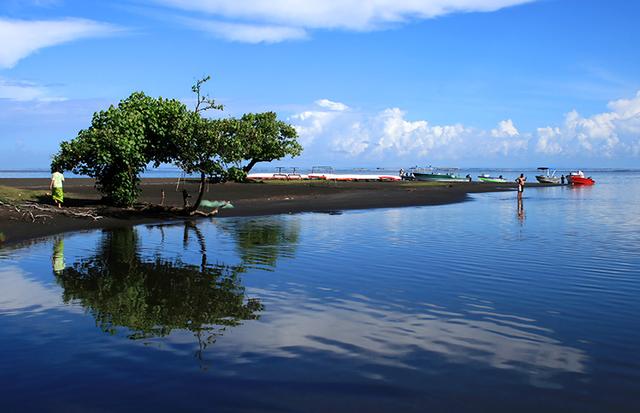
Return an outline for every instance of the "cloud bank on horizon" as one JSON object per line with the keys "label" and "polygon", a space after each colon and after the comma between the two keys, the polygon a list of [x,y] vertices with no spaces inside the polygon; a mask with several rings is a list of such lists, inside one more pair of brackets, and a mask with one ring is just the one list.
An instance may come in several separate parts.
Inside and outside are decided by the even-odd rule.
{"label": "cloud bank on horizon", "polygon": [[351,108],[346,104],[325,99],[318,100],[312,108],[292,115],[289,119],[295,126],[304,145],[316,152],[332,153],[336,156],[363,161],[381,161],[387,159],[410,160],[420,159],[443,160],[461,160],[480,157],[487,159],[502,157],[563,156],[567,157],[606,158],[629,155],[640,156],[640,90],[633,98],[611,101],[608,105],[609,111],[585,117],[574,110],[567,113],[561,125],[540,127],[532,132],[520,132],[512,119],[501,120],[494,129],[487,130],[466,126],[460,123],[447,125],[434,125],[426,120],[408,120],[406,112],[397,107],[388,108],[376,113],[368,113]]}

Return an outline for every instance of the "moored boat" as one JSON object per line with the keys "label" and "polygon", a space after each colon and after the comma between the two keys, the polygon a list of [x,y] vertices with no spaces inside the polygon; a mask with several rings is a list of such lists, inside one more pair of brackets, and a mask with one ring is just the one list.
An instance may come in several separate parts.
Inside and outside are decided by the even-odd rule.
{"label": "moored boat", "polygon": [[571,185],[593,185],[595,184],[595,180],[594,180],[590,177],[585,177],[584,173],[580,170],[576,171],[572,171],[568,176],[568,180]]}
{"label": "moored boat", "polygon": [[417,181],[436,182],[466,182],[470,181],[470,177],[462,177],[457,174],[457,168],[414,168],[411,172]]}
{"label": "moored boat", "polygon": [[537,179],[539,183],[552,184],[558,184],[561,182],[561,178],[556,176],[555,175],[556,171],[550,172],[550,169],[547,167],[539,167],[538,170],[543,172],[541,174],[536,176],[536,180]]}
{"label": "moored boat", "polygon": [[483,174],[478,176],[478,180],[482,182],[493,183],[503,183],[508,182],[500,175],[499,177],[495,177],[491,176],[488,174]]}

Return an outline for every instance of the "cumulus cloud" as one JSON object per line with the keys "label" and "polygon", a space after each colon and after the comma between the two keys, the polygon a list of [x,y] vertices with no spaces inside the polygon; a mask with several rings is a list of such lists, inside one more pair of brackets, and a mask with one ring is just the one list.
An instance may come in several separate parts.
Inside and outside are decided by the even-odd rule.
{"label": "cumulus cloud", "polygon": [[512,119],[501,120],[494,128],[482,129],[462,124],[435,124],[425,119],[409,119],[407,113],[396,106],[374,113],[368,113],[328,99],[318,99],[313,107],[293,115],[289,119],[296,127],[304,145],[313,145],[314,151],[336,154],[351,158],[378,160],[391,159],[412,159],[447,160],[528,156],[530,158],[536,154],[546,156],[563,156],[571,158],[625,156],[640,156],[640,91],[633,98],[613,101],[608,104],[610,111],[585,117],[574,111],[568,112],[562,125],[537,128],[533,133],[519,131]]}
{"label": "cumulus cloud", "polygon": [[518,130],[513,123],[512,119],[508,119],[499,122],[497,128],[491,130],[490,134],[494,137],[516,137],[520,135]]}
{"label": "cumulus cloud", "polygon": [[4,99],[16,101],[41,101],[48,102],[64,100],[64,98],[53,95],[48,88],[29,81],[16,81],[0,78],[0,99]]}
{"label": "cumulus cloud", "polygon": [[215,21],[200,19],[186,18],[181,20],[191,27],[196,29],[230,41],[249,43],[253,44],[262,43],[276,43],[288,40],[294,40],[305,39],[307,36],[306,30],[296,27],[274,25],[251,24],[241,23],[234,23],[219,21]]}
{"label": "cumulus cloud", "polygon": [[634,153],[640,142],[640,91],[631,99],[622,99],[610,102],[607,106],[611,111],[596,114],[588,117],[584,117],[574,110],[566,114],[562,125],[537,128],[537,137],[536,150],[542,154],[555,155],[563,154],[567,155],[584,154],[611,157],[619,153]]}
{"label": "cumulus cloud", "polygon": [[489,12],[512,6],[531,2],[536,0],[375,0],[371,1],[355,0],[326,0],[314,2],[303,0],[247,0],[243,1],[227,0],[152,0],[166,6],[192,12],[204,13],[225,20],[273,25],[301,29],[339,29],[357,31],[366,31],[375,30],[416,20],[433,18],[453,13],[466,12]]}
{"label": "cumulus cloud", "polygon": [[0,67],[11,68],[19,61],[40,49],[57,45],[84,38],[104,36],[110,35],[122,31],[117,26],[84,19],[41,20],[19,20],[0,18],[0,58]]}
{"label": "cumulus cloud", "polygon": [[464,144],[465,138],[473,137],[473,130],[460,124],[448,125],[433,125],[425,120],[409,120],[400,108],[390,108],[371,114],[353,110],[343,103],[322,99],[315,102],[314,108],[293,115],[289,119],[295,126],[304,144],[313,144],[328,151],[348,157],[361,157],[373,159],[380,159],[390,156],[435,156],[442,157],[446,154],[456,156],[461,151],[465,150]]}

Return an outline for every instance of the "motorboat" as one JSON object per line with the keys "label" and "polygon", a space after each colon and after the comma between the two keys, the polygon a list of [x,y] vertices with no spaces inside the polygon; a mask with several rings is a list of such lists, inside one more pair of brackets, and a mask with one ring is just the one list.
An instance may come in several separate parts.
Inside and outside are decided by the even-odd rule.
{"label": "motorboat", "polygon": [[436,182],[468,182],[472,179],[469,176],[465,177],[458,176],[458,168],[434,168],[430,167],[428,168],[414,168],[411,172],[417,181]]}
{"label": "motorboat", "polygon": [[537,179],[539,183],[548,184],[557,184],[561,183],[561,178],[556,176],[555,175],[556,171],[550,172],[550,169],[547,167],[539,167],[538,170],[541,171],[541,174],[536,176],[536,180]]}
{"label": "motorboat", "polygon": [[491,183],[505,183],[508,181],[501,176],[503,175],[497,176],[499,177],[494,177],[488,174],[483,174],[478,176],[478,180],[482,182]]}
{"label": "motorboat", "polygon": [[576,171],[572,171],[568,176],[568,180],[571,185],[593,185],[595,184],[595,180],[594,180],[590,177],[585,177],[584,173],[580,170]]}

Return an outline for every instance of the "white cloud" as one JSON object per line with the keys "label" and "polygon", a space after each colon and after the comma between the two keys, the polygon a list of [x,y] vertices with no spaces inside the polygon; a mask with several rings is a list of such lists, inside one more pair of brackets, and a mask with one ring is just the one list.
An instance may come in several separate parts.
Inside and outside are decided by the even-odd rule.
{"label": "white cloud", "polygon": [[565,115],[564,123],[560,126],[550,126],[538,128],[537,132],[538,136],[536,150],[541,153],[549,155],[568,155],[583,154],[610,157],[622,153],[634,153],[640,139],[640,90],[633,99],[622,99],[610,102],[607,107],[612,111],[600,113],[589,117],[584,117],[574,110]]}
{"label": "white cloud", "polygon": [[78,39],[110,35],[120,31],[118,27],[108,24],[82,19],[43,20],[39,21],[31,20],[17,20],[0,18],[0,67],[9,68],[14,66],[17,62],[40,49],[69,42]]}
{"label": "white cloud", "polygon": [[235,23],[188,18],[190,19],[182,19],[188,26],[211,34],[217,37],[231,41],[249,43],[255,44],[260,43],[276,43],[288,40],[298,40],[307,38],[307,34],[304,29],[293,27],[274,25]]}
{"label": "white cloud", "polygon": [[479,130],[460,124],[441,125],[433,124],[426,120],[409,120],[406,113],[399,108],[390,108],[371,114],[353,110],[343,103],[322,99],[317,101],[313,109],[300,112],[288,118],[296,128],[304,145],[314,144],[316,148],[351,158],[358,157],[373,159],[384,159],[400,157],[413,158],[448,159],[479,155],[506,155],[526,151],[528,144],[528,137],[521,137],[511,120],[501,121],[497,128],[490,131]]}
{"label": "white cloud", "polygon": [[491,136],[498,138],[499,137],[515,137],[519,136],[519,132],[513,123],[511,119],[500,121],[497,128],[491,130]]}
{"label": "white cloud", "polygon": [[49,89],[45,87],[32,82],[24,81],[13,81],[6,79],[0,78],[0,99],[5,99],[17,101],[43,101],[45,102],[66,100],[63,98],[52,95]]}
{"label": "white cloud", "polygon": [[313,142],[317,137],[322,135],[325,131],[325,130],[336,118],[337,113],[333,112],[314,110],[310,110],[292,115],[289,120],[293,122],[303,144],[307,144]]}
{"label": "white cloud", "polygon": [[335,111],[345,111],[349,109],[349,107],[343,103],[339,102],[335,102],[328,99],[321,99],[314,102],[320,107],[329,109]]}
{"label": "white cloud", "polygon": [[378,155],[395,154],[402,156],[411,154],[423,157],[432,155],[436,148],[449,149],[472,131],[460,124],[450,125],[431,125],[425,120],[410,121],[405,119],[405,112],[397,108],[390,108],[379,113],[373,120],[373,128],[370,132],[373,136],[373,153]]}
{"label": "white cloud", "polygon": [[513,154],[524,153],[528,149],[529,143],[529,136],[523,136],[516,127],[511,119],[499,121],[497,128],[492,129],[489,133],[488,139],[483,140],[482,145],[485,149],[486,153],[497,155],[508,156]]}
{"label": "white cloud", "polygon": [[501,120],[493,129],[481,129],[460,123],[450,124],[435,124],[425,119],[408,119],[406,112],[396,106],[376,113],[368,113],[328,99],[317,100],[312,108],[290,116],[289,121],[293,123],[301,137],[302,144],[310,147],[307,152],[341,155],[347,158],[358,158],[362,160],[418,159],[440,160],[510,158],[544,156],[560,156],[577,159],[598,157],[602,158],[640,156],[640,91],[633,98],[613,101],[607,105],[611,111],[585,117],[574,111],[567,114],[562,126],[549,126],[537,128],[534,133],[520,132],[512,119]]}
{"label": "white cloud", "polygon": [[433,18],[453,13],[466,12],[489,12],[512,6],[531,2],[536,0],[368,0],[326,0],[314,2],[303,0],[246,0],[242,1],[228,0],[152,0],[157,3],[187,11],[205,13],[222,19],[252,23],[247,29],[257,23],[303,29],[340,29],[356,31],[367,31],[379,29],[416,20]]}

